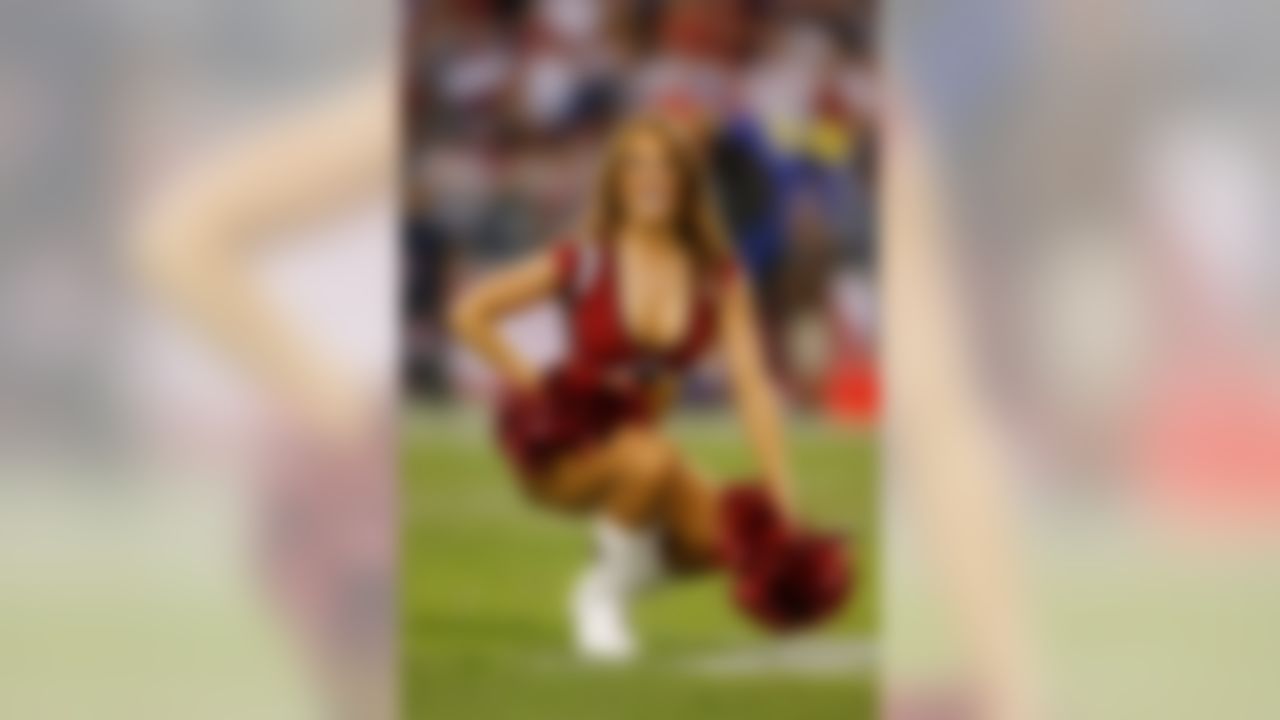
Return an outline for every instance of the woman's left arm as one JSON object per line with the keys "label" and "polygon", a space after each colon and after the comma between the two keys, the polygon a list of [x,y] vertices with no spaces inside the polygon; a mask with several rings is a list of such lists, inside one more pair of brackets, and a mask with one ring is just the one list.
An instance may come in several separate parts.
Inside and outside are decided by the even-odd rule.
{"label": "woman's left arm", "polygon": [[734,273],[724,281],[724,290],[720,304],[720,336],[737,409],[762,471],[769,490],[786,514],[790,515],[793,509],[793,484],[775,392],[767,372],[752,302],[745,279],[740,273]]}

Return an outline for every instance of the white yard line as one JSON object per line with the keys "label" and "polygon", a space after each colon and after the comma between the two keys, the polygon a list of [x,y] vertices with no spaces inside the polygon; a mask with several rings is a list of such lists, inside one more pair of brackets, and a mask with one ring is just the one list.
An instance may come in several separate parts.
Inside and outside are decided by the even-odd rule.
{"label": "white yard line", "polygon": [[869,675],[875,668],[877,655],[875,644],[869,640],[849,638],[804,637],[778,640],[759,645],[705,654],[682,661],[681,665],[691,673],[712,676],[779,675],[801,675],[815,677]]}

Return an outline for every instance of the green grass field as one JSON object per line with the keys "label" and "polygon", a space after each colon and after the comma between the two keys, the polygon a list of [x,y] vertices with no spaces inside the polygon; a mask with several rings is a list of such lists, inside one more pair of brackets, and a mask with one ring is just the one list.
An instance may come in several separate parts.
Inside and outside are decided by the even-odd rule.
{"label": "green grass field", "polygon": [[[858,560],[859,587],[851,603],[837,620],[813,632],[779,641],[756,630],[729,605],[722,579],[714,577],[665,588],[640,601],[637,619],[645,657],[625,667],[597,667],[577,661],[569,648],[564,599],[569,583],[589,556],[585,525],[527,505],[493,447],[485,422],[475,416],[414,409],[405,417],[402,467],[403,684],[407,717],[545,720],[728,718],[851,719],[874,717],[874,642],[877,607],[875,450],[872,436],[812,421],[792,423],[789,434],[805,514],[826,525],[848,529]],[[699,464],[717,478],[749,473],[752,460],[737,426],[728,415],[687,416],[671,424],[673,433]]]}

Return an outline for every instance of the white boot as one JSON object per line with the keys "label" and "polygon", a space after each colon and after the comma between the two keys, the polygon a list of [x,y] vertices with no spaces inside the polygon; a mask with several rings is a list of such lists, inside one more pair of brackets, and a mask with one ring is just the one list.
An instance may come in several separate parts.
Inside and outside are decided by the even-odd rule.
{"label": "white boot", "polygon": [[571,599],[571,615],[577,648],[583,656],[593,660],[620,661],[628,659],[635,654],[636,649],[629,625],[629,606],[633,596],[656,581],[662,575],[662,561],[657,534],[650,530],[629,530],[603,517],[596,522],[597,558],[582,574],[575,584]]}

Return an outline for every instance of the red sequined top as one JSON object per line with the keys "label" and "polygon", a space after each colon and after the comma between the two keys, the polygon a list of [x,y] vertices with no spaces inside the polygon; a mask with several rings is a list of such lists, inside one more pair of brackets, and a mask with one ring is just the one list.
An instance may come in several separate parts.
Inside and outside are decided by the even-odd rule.
{"label": "red sequined top", "polygon": [[733,271],[733,263],[725,262],[697,278],[686,336],[666,347],[647,346],[630,335],[625,326],[622,310],[617,251],[607,244],[567,241],[556,247],[553,254],[561,294],[564,299],[570,339],[569,352],[564,368],[579,378],[595,380],[631,382],[642,386],[678,374],[697,361],[715,336],[717,328],[717,295]]}

